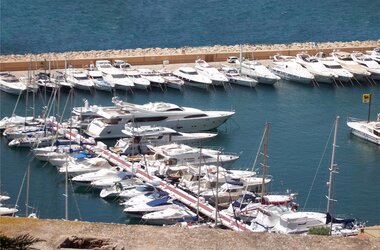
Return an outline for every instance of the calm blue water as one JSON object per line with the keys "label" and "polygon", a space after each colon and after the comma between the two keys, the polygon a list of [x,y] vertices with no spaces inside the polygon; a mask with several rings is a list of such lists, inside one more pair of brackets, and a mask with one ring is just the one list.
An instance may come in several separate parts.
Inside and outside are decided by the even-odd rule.
{"label": "calm blue water", "polygon": [[[380,112],[380,96],[379,87],[370,87],[366,86],[354,87],[334,88],[322,85],[319,89],[287,82],[282,82],[276,88],[259,86],[255,89],[237,87],[227,92],[219,90],[209,92],[187,89],[182,95],[175,91],[164,93],[156,91],[148,93],[140,92],[130,95],[120,92],[120,97],[134,103],[145,103],[151,101],[166,101],[185,106],[191,106],[204,109],[235,110],[236,114],[233,119],[220,127],[218,137],[207,144],[221,146],[228,152],[241,152],[241,159],[233,166],[238,169],[251,168],[262,135],[265,122],[271,122],[268,147],[270,172],[275,178],[270,190],[283,192],[287,189],[299,193],[298,201],[303,208],[315,174],[316,180],[305,208],[324,210],[326,206],[326,200],[324,196],[327,192],[325,183],[328,179],[328,170],[331,154],[331,140],[328,141],[336,115],[340,115],[341,119],[338,131],[336,161],[341,169],[335,179],[335,198],[339,201],[334,204],[334,213],[353,215],[360,219],[368,221],[370,225],[380,224],[380,147],[361,140],[351,135],[345,121],[347,117],[352,116],[367,119],[367,106],[361,103],[361,94],[372,91],[373,99],[372,108],[373,112],[372,119],[375,119],[375,113]],[[44,164],[36,160],[31,160],[32,171],[30,204],[38,208],[41,218],[64,218],[64,180],[52,166]],[[80,190],[70,190],[70,219],[79,218],[90,221],[115,222],[130,222],[122,213],[122,208],[115,203],[100,199],[97,193]],[[12,196],[12,202],[15,202],[26,168],[31,158],[29,150],[11,149],[7,147],[5,138],[0,137],[1,165],[1,188]],[[92,96],[84,92],[76,92],[75,105],[81,105],[82,99],[87,98],[90,102],[100,105],[111,105],[111,95],[98,92]],[[15,97],[1,92],[1,116],[10,114],[16,101]],[[18,109],[20,114],[24,114],[25,100],[21,99]],[[25,191],[23,191],[19,202],[22,212],[25,199]],[[327,145],[326,155],[322,157],[326,145]],[[320,161],[321,165],[318,174],[317,169]],[[62,99],[62,104],[65,100],[65,93]]]}
{"label": "calm blue water", "polygon": [[[55,52],[85,50],[196,46],[220,44],[224,45],[248,43],[277,43],[363,40],[380,38],[380,6],[378,1],[364,0],[307,1],[295,0],[286,1],[272,0],[251,1],[235,0],[217,1],[213,0],[201,1],[150,1],[146,0],[136,1],[84,1],[2,0],[1,5],[0,54]],[[119,94],[130,102],[166,101],[206,109],[234,109],[237,115],[219,129],[219,136],[208,144],[224,147],[226,151],[241,152],[241,159],[236,163],[235,168],[251,168],[260,140],[265,122],[271,122],[269,145],[269,157],[270,172],[275,178],[272,187],[273,191],[291,190],[299,193],[298,201],[303,207],[337,114],[341,116],[341,122],[339,127],[336,160],[340,167],[340,173],[336,176],[335,197],[338,201],[334,206],[337,213],[352,214],[361,219],[368,220],[371,225],[380,223],[380,147],[351,136],[345,122],[348,115],[365,119],[367,115],[367,106],[361,103],[361,94],[372,92],[374,101],[372,105],[373,119],[380,110],[380,98],[379,87],[356,87],[332,88],[325,86],[312,88],[284,82],[274,88],[258,86],[256,90],[237,87],[227,92],[219,90],[208,93],[189,89],[183,94],[173,91],[165,93],[155,92],[149,93],[139,92],[134,95]],[[64,218],[64,180],[53,167],[34,160],[30,162],[32,170],[30,204],[38,208],[41,218]],[[118,205],[98,198],[98,193],[70,190],[70,219],[80,218],[90,221],[117,222],[129,222]],[[28,150],[9,149],[4,138],[0,137],[1,188],[12,196],[11,202],[15,202],[28,163],[31,158]],[[323,210],[326,205],[325,195],[331,149],[330,141],[306,207]],[[82,105],[81,101],[84,97],[99,105],[110,105],[111,96],[99,92],[92,96],[84,92],[77,92],[75,100],[77,105]],[[0,116],[11,115],[17,97],[0,92]],[[24,115],[25,99],[21,99],[17,112]],[[22,191],[19,204],[22,211],[25,195]],[[41,107],[41,97],[37,103]]]}
{"label": "calm blue water", "polygon": [[18,0],[2,0],[1,5],[1,54],[14,54],[92,50],[161,47],[199,46],[220,44],[229,45],[248,43],[279,43],[363,40],[380,38],[380,5],[378,1],[368,0],[348,0],[318,1],[290,0],[285,2],[280,0],[261,0],[257,1],[241,0],[195,0],[191,1],[179,0],[141,0],[137,1],[125,0],[104,1],[100,0],[87,1],[81,0],[53,1],[37,0],[32,1]]}

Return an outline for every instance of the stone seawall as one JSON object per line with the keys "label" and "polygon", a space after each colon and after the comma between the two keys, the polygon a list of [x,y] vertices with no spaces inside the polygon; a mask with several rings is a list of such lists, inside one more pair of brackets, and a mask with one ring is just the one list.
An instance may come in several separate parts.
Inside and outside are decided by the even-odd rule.
{"label": "stone seawall", "polygon": [[[240,52],[240,45],[228,46],[215,45],[210,47],[194,47],[172,48],[158,48],[115,50],[70,52],[62,53],[28,54],[22,55],[0,55],[0,71],[18,71],[31,69],[32,70],[65,68],[65,63],[74,67],[85,67],[98,60],[104,59],[111,60],[119,59],[124,60],[133,65],[153,65],[162,64],[165,59],[171,64],[184,63],[193,63],[196,59],[200,58],[210,62],[217,62],[224,61],[230,56],[239,56]],[[316,54],[319,50],[329,53],[334,50],[338,50],[350,52],[355,51],[360,51],[364,52],[380,46],[380,40],[375,41],[330,42],[320,43],[302,43],[282,44],[260,45],[242,45],[244,58],[267,59],[278,53],[285,55],[295,55],[300,52],[305,51],[312,55]]]}

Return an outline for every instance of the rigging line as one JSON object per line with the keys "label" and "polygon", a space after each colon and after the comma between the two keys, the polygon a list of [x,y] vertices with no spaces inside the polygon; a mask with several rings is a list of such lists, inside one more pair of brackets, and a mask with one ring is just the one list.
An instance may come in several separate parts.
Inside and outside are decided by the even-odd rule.
{"label": "rigging line", "polygon": [[18,99],[17,100],[14,108],[12,112],[12,118],[14,116],[19,102],[20,98],[22,94],[22,92],[21,90],[19,96],[18,94]]}
{"label": "rigging line", "polygon": [[70,180],[70,184],[72,191],[73,195],[72,196],[74,199],[75,204],[77,209],[80,221],[82,221],[82,218],[79,207],[75,193],[74,188],[72,182],[72,180]]}
{"label": "rigging line", "polygon": [[331,136],[334,129],[334,123],[331,130],[326,143],[325,146],[322,156],[320,160],[315,174],[310,188],[306,199],[302,210],[304,210],[306,206],[312,190],[316,179],[317,175],[322,163],[322,161],[326,153],[327,148],[330,141]]}
{"label": "rigging line", "polygon": [[18,204],[20,197],[23,187],[24,183],[27,173],[27,171],[25,171],[21,186],[16,200],[15,207],[16,209],[18,206]]}

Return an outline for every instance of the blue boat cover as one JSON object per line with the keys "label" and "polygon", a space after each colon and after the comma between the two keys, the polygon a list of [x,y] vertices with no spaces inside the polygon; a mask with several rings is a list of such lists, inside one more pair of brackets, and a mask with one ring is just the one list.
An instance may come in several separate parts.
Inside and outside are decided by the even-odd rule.
{"label": "blue boat cover", "polygon": [[83,152],[82,153],[76,154],[73,156],[75,159],[83,159],[87,157],[87,154]]}
{"label": "blue boat cover", "polygon": [[162,198],[150,201],[151,202],[147,202],[147,205],[153,207],[155,207],[168,204],[169,197],[168,196],[163,198]]}
{"label": "blue boat cover", "polygon": [[243,183],[238,181],[227,181],[227,183],[232,185],[243,186]]}

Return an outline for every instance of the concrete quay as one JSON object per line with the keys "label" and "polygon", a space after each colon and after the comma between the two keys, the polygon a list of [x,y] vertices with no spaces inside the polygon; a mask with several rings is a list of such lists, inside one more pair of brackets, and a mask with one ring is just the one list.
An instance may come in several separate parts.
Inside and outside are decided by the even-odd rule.
{"label": "concrete quay", "polygon": [[[223,46],[218,45],[210,47],[176,48],[171,49],[165,48],[134,49],[120,50],[91,51],[56,53],[17,55],[0,55],[0,71],[19,71],[49,69],[61,69],[65,67],[65,62],[70,65],[76,68],[83,68],[93,63],[97,60],[113,60],[120,59],[126,61],[132,65],[161,65],[163,61],[167,61],[171,64],[192,63],[197,59],[201,58],[209,62],[225,62],[229,56],[239,56],[241,48],[237,45],[233,46]],[[303,51],[307,51],[309,54],[314,55],[320,51],[327,53],[337,50],[349,52],[356,51],[366,52],[380,46],[380,41],[357,41],[353,42],[311,43],[276,44],[272,45],[243,45],[243,55],[245,58],[268,59],[277,54],[293,56]]]}

